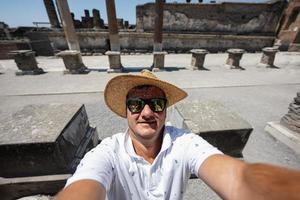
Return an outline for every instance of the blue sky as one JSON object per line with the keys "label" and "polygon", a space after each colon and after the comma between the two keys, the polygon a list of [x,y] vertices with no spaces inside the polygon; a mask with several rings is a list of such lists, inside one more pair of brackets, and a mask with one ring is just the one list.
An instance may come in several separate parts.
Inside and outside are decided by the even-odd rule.
{"label": "blue sky", "polygon": [[[33,26],[32,22],[48,22],[47,14],[42,0],[0,0],[0,21],[4,21],[6,23],[11,27],[22,26]],[[89,9],[92,16],[92,9],[95,8],[99,10],[102,18],[107,22],[106,9],[105,4],[105,0],[68,0],[69,6],[71,11],[75,13],[75,18],[80,19],[84,14],[84,9]],[[115,0],[117,13],[117,17],[125,20],[129,20],[130,24],[135,24],[135,6],[141,4],[149,2],[153,2],[156,0]],[[250,0],[225,0],[228,1],[252,1]],[[185,0],[177,0],[177,2],[185,2]],[[167,2],[173,2],[176,0],[167,0]],[[251,0],[257,2],[266,0]],[[192,0],[192,2],[198,2],[198,0]],[[205,3],[209,0],[204,0]]]}

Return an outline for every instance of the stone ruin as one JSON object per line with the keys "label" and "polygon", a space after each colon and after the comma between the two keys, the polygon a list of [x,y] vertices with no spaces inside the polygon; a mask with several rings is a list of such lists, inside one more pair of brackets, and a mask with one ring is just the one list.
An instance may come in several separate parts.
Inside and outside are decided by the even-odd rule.
{"label": "stone ruin", "polygon": [[293,102],[290,103],[288,109],[288,113],[282,117],[281,121],[279,122],[283,125],[296,132],[300,135],[300,92],[298,92],[296,97],[294,98]]}
{"label": "stone ruin", "polygon": [[[291,30],[297,28],[297,18],[298,0],[291,1],[287,10],[283,11],[287,5],[285,1],[279,0],[265,3],[224,3],[218,4],[188,3],[164,3],[163,18],[163,49],[169,53],[179,53],[188,52],[192,49],[205,49],[211,52],[225,51],[231,48],[238,48],[243,49],[249,52],[261,51],[263,47],[272,47],[279,31],[279,41],[275,44],[286,44],[285,29]],[[119,41],[122,48],[122,52],[152,52],[153,48],[153,27],[155,12],[154,3],[147,3],[136,7],[136,25],[132,25],[122,19],[116,19],[117,28],[119,31],[118,36],[123,39]],[[84,55],[103,54],[107,51],[111,50],[111,39],[109,35],[108,24],[105,24],[100,14],[99,10],[93,8],[91,16],[89,10],[84,10],[84,15],[79,21],[72,13],[72,21],[75,27],[81,53]],[[59,51],[68,49],[68,45],[57,14],[57,9],[52,0],[44,0],[45,5],[52,29],[35,29],[26,32],[23,36],[29,39],[29,43],[33,51],[42,56],[52,56]],[[287,41],[297,45],[297,39]],[[284,12],[289,13],[284,15],[284,19],[280,19]],[[296,33],[295,31],[293,38],[299,38]]]}

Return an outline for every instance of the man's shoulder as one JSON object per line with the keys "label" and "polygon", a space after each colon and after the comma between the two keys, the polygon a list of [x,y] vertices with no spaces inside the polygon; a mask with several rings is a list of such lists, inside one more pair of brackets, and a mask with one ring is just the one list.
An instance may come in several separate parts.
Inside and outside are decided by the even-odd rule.
{"label": "man's shoulder", "polygon": [[183,129],[172,126],[166,126],[166,133],[170,134],[171,137],[173,141],[176,140],[189,140],[194,138],[195,137],[199,137],[199,136],[186,129]]}
{"label": "man's shoulder", "polygon": [[108,149],[115,149],[124,139],[124,135],[126,134],[122,133],[118,133],[116,134],[115,134],[111,136],[104,138],[97,147],[98,148],[106,147]]}

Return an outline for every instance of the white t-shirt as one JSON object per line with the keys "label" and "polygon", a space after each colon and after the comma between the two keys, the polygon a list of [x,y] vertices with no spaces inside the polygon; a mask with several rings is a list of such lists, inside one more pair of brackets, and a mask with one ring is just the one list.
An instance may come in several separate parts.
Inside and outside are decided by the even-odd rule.
{"label": "white t-shirt", "polygon": [[222,154],[220,151],[195,134],[185,132],[184,130],[166,125],[164,133],[162,147],[159,153],[152,164],[151,164],[135,153],[131,139],[128,132],[116,134],[109,138],[104,139],[100,144],[85,155],[78,166],[76,171],[72,177],[67,180],[66,187],[77,180],[88,179],[96,180],[104,186],[107,192],[107,199],[115,200],[120,199],[124,200],[135,199],[182,199],[183,195],[185,191],[187,182],[191,174],[197,175],[199,168],[205,159],[214,154]]}

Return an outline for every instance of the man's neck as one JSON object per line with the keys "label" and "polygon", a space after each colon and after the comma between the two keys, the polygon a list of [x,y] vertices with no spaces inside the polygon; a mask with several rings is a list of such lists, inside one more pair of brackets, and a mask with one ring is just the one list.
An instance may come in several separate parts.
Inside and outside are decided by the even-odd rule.
{"label": "man's neck", "polygon": [[160,151],[162,145],[163,135],[163,130],[160,135],[156,140],[156,141],[147,142],[143,142],[139,140],[133,136],[130,135],[134,149],[137,155],[141,156],[142,157],[151,164],[152,164],[156,157]]}

